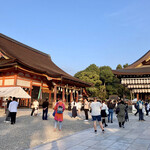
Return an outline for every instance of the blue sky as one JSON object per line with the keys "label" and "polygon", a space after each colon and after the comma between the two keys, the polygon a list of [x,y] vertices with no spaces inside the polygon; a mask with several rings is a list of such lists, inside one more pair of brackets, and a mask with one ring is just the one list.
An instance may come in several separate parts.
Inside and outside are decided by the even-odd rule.
{"label": "blue sky", "polygon": [[0,10],[0,32],[34,48],[44,52],[50,54],[52,59],[60,68],[73,75],[77,72],[82,70],[94,63],[98,66],[108,65],[114,70],[118,64],[132,63],[138,59],[150,49],[150,0],[127,0],[123,1],[117,0],[108,0],[110,1],[102,0],[4,0],[0,0],[1,9]]}

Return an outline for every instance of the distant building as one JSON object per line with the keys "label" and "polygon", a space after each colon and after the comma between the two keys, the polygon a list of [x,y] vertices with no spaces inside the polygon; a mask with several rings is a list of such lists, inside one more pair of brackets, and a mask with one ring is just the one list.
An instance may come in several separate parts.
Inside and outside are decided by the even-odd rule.
{"label": "distant building", "polygon": [[[33,99],[36,99],[39,97],[40,101],[40,103],[42,103],[43,99],[48,98],[51,105],[56,102],[56,100],[61,98],[66,103],[70,102],[74,99],[73,98],[77,100],[79,94],[86,94],[85,90],[85,87],[90,87],[91,85],[76,78],[68,74],[54,64],[49,55],[28,46],[8,37],[2,34],[0,34],[0,87],[10,87],[19,86],[23,88],[32,98],[32,99],[22,99],[19,101],[19,105],[22,106],[30,106]],[[0,100],[0,106],[2,106],[2,100]]]}
{"label": "distant building", "polygon": [[127,67],[124,69],[113,70],[113,72],[117,77],[121,79],[121,84],[125,85],[126,87],[130,89],[132,98],[133,94],[137,97],[138,100],[140,98],[144,100],[150,99],[150,49],[146,54],[132,64]]}

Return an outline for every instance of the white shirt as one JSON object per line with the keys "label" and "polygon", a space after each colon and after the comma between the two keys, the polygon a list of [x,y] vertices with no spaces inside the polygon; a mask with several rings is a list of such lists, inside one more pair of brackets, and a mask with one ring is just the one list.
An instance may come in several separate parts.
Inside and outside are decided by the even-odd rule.
{"label": "white shirt", "polygon": [[34,101],[33,104],[33,108],[38,108],[39,106],[39,102],[38,101]]}
{"label": "white shirt", "polygon": [[91,115],[93,116],[97,116],[101,114],[100,111],[102,110],[99,108],[103,105],[99,102],[92,102],[90,106],[92,109]]}
{"label": "white shirt", "polygon": [[13,101],[9,104],[9,108],[8,108],[10,112],[17,112],[18,102],[14,101]]}
{"label": "white shirt", "polygon": [[77,107],[77,103],[73,101],[71,104],[71,110],[74,106]]}
{"label": "white shirt", "polygon": [[81,101],[80,103],[79,101],[77,104],[77,109],[81,109],[82,105]]}
{"label": "white shirt", "polygon": [[102,105],[102,110],[105,110],[106,112],[106,114],[110,113],[108,112],[108,108],[106,104],[104,102]]}

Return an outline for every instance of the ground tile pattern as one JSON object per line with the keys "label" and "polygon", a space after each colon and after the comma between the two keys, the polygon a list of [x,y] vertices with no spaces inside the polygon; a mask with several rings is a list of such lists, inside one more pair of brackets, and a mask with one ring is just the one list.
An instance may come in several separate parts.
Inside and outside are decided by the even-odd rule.
{"label": "ground tile pattern", "polygon": [[58,140],[42,145],[40,145],[29,150],[79,150],[101,150],[99,149],[106,150],[150,150],[150,117],[145,117],[145,121],[138,121],[138,116],[134,116],[133,114],[130,114],[130,121],[125,123],[125,128],[120,128],[119,129],[117,120],[115,117],[114,123],[109,123],[107,128],[105,128],[105,133],[103,134],[100,129],[101,128],[98,128],[98,132],[99,133],[95,134],[93,128],[88,129],[77,133],[67,137],[61,138],[63,139]]}

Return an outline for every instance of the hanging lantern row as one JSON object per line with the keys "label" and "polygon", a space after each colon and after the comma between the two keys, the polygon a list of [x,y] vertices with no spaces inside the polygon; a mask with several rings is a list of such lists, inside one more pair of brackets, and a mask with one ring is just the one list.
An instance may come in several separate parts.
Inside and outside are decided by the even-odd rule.
{"label": "hanging lantern row", "polygon": [[134,89],[133,88],[132,93],[150,93],[150,89]]}
{"label": "hanging lantern row", "polygon": [[150,78],[130,78],[132,79],[126,78],[122,78],[121,80],[121,84],[149,84],[150,82]]}
{"label": "hanging lantern row", "polygon": [[[78,93],[78,90],[73,89],[74,90],[71,89],[66,88],[65,90],[67,94],[68,92],[71,93],[71,90],[72,90],[73,93]],[[57,90],[62,92],[63,90],[63,88],[59,87],[57,87]]]}
{"label": "hanging lantern row", "polygon": [[145,85],[128,85],[128,88],[132,88],[130,89],[137,88],[150,88],[150,87],[149,83],[147,86],[147,84]]}

